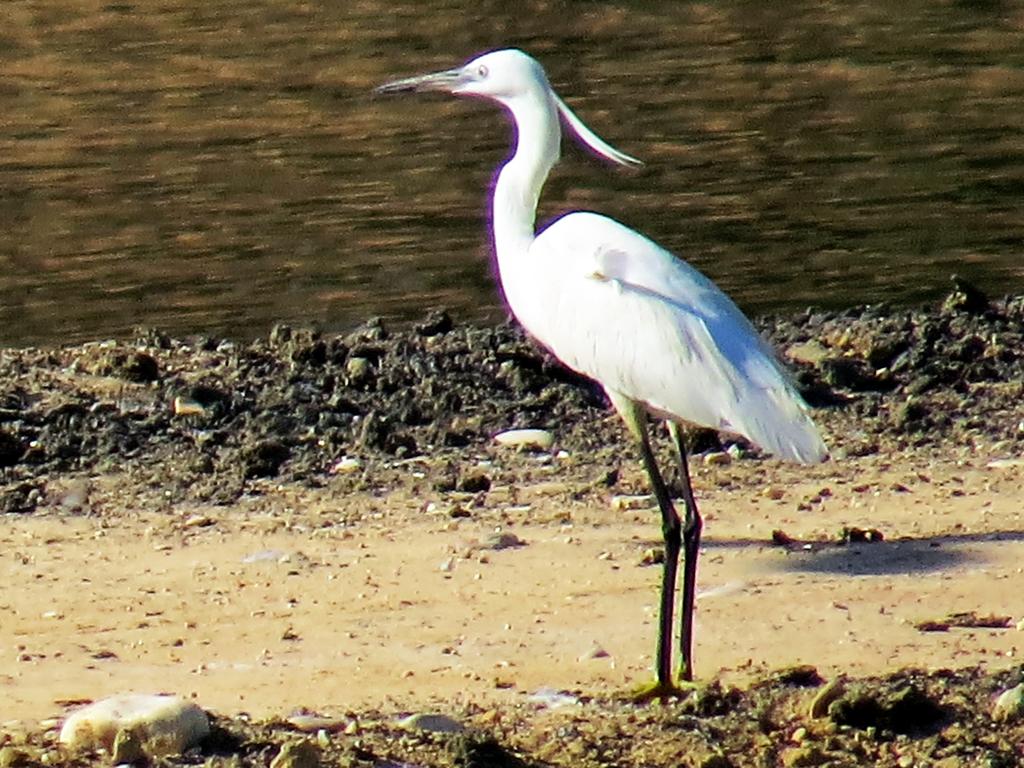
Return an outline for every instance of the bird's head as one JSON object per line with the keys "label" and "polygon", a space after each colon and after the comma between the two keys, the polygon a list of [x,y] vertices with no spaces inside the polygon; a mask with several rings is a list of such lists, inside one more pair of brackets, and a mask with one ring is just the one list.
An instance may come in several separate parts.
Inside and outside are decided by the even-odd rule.
{"label": "bird's head", "polygon": [[606,143],[582,122],[551,88],[545,72],[539,63],[529,55],[517,49],[505,49],[484,54],[455,69],[393,81],[376,88],[377,93],[391,93],[411,91],[438,91],[461,95],[473,95],[497,101],[515,113],[520,106],[524,112],[542,112],[535,108],[541,105],[550,105],[555,121],[558,114],[581,141],[599,155],[622,165],[640,165],[640,161]]}
{"label": "bird's head", "polygon": [[387,83],[375,89],[380,93],[389,93],[407,91],[438,91],[461,95],[475,95],[505,103],[517,97],[550,90],[545,72],[537,61],[522,51],[515,49],[505,49],[484,54],[457,68]]}

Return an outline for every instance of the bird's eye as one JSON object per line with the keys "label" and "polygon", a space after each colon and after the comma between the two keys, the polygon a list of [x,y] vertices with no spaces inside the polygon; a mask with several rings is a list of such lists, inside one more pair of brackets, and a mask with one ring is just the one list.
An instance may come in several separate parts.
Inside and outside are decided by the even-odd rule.
{"label": "bird's eye", "polygon": [[481,64],[478,68],[478,76],[481,78],[485,78],[489,75],[489,71],[486,65]]}

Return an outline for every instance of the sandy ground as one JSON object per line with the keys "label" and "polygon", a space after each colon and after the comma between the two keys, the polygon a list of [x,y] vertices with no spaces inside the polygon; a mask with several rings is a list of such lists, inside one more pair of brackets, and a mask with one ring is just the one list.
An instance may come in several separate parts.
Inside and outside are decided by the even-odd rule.
{"label": "sandy ground", "polygon": [[[494,486],[484,495],[397,490],[384,495],[270,485],[234,506],[160,506],[159,493],[122,497],[116,473],[68,481],[82,508],[40,507],[33,515],[7,516],[0,528],[0,684],[0,723],[32,723],[61,715],[74,703],[124,691],[175,691],[223,714],[284,715],[303,707],[338,715],[367,705],[413,711],[465,701],[511,703],[546,687],[597,694],[625,690],[650,677],[659,566],[643,566],[645,551],[658,545],[657,513],[644,506],[630,510],[609,490],[582,489],[559,481],[557,461],[548,474],[523,487]],[[998,669],[1021,664],[1024,585],[1024,463],[1001,454],[994,450],[958,448],[955,460],[929,451],[846,459],[803,470],[768,460],[695,467],[695,482],[707,523],[699,576],[697,675],[742,683],[775,668],[811,663],[825,676],[881,674],[906,665],[928,669],[980,665]],[[916,623],[969,611],[1011,617],[1010,628],[921,632]],[[886,541],[842,546],[834,544],[843,526],[877,528]],[[616,490],[645,488],[640,468],[628,465]],[[524,545],[495,550],[496,533],[513,533]],[[774,529],[808,545],[771,544]]]}

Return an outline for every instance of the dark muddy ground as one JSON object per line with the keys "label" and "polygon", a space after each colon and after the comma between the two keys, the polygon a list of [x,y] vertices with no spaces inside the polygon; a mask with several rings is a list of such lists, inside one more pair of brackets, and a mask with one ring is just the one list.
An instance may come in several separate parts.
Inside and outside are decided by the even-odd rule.
{"label": "dark muddy ground", "polygon": [[[436,312],[411,329],[391,331],[373,322],[344,337],[278,327],[267,338],[248,343],[203,338],[173,339],[151,330],[130,339],[55,349],[0,350],[0,511],[28,515],[73,478],[117,470],[125,474],[125,497],[157,495],[169,502],[209,501],[226,504],[273,483],[350,482],[352,489],[376,491],[419,482],[437,489],[477,490],[488,482],[465,457],[505,428],[536,427],[554,430],[558,446],[596,461],[566,464],[566,473],[615,486],[617,465],[634,457],[599,391],[546,356],[512,327],[470,329]],[[547,712],[526,706],[455,712],[470,731],[459,735],[411,733],[397,727],[395,713],[351,713],[340,732],[308,737],[285,723],[250,724],[245,718],[221,719],[207,745],[168,764],[268,765],[284,744],[309,738],[312,746],[287,765],[410,766],[848,766],[1011,766],[1024,764],[1024,721],[995,722],[991,704],[998,693],[1021,682],[1021,671],[898,672],[884,678],[849,681],[845,691],[809,710],[823,683],[811,669],[765,678],[742,692],[711,683],[687,700],[645,707],[583,696],[580,705]],[[1024,439],[1024,296],[991,301],[960,284],[940,306],[917,309],[861,308],[839,313],[809,312],[763,322],[764,331],[792,362],[797,381],[816,411],[835,458],[985,440],[1019,455]],[[56,750],[52,731],[13,737],[0,734],[0,766],[87,765],[109,758],[69,756]],[[425,479],[411,480],[404,461],[424,452],[436,456]],[[731,439],[695,434],[694,450],[714,450]],[[358,469],[338,476],[335,465],[343,458],[358,459]],[[513,468],[527,482],[533,464],[525,459]]]}
{"label": "dark muddy ground", "polygon": [[[353,473],[352,483],[385,485],[402,480],[401,461],[423,453],[452,457],[442,475],[431,479],[439,486],[466,484],[457,460],[465,448],[485,444],[496,432],[520,426],[553,429],[562,448],[603,458],[612,467],[631,450],[598,389],[558,364],[511,326],[488,328],[457,326],[443,313],[434,313],[412,329],[394,332],[373,321],[346,337],[278,327],[267,338],[248,343],[206,338],[174,339],[147,330],[128,341],[99,342],[61,349],[0,349],[0,512],[31,512],[54,473],[129,469],[142,487],[158,488],[170,500],[234,501],[261,479],[318,484],[343,457],[358,458],[364,471]],[[763,322],[765,332],[793,364],[796,378],[826,432],[834,458],[912,446],[967,443],[978,434],[1011,446],[1024,440],[1024,296],[990,302],[965,285],[953,292],[941,306],[914,310],[864,307],[838,313],[813,311]],[[692,436],[696,451],[719,447],[718,437],[708,433]]]}

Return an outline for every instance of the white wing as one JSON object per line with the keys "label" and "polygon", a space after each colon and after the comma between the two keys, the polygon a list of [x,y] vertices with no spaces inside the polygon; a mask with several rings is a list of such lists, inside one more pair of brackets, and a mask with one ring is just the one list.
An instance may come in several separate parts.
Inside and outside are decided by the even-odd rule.
{"label": "white wing", "polygon": [[568,366],[600,382],[609,393],[641,403],[658,416],[743,435],[764,450],[790,460],[806,463],[824,460],[827,450],[801,399],[771,351],[734,303],[705,276],[646,238],[611,219],[593,213],[572,213],[554,222],[534,240],[527,257],[501,273],[509,305],[527,330]]}

